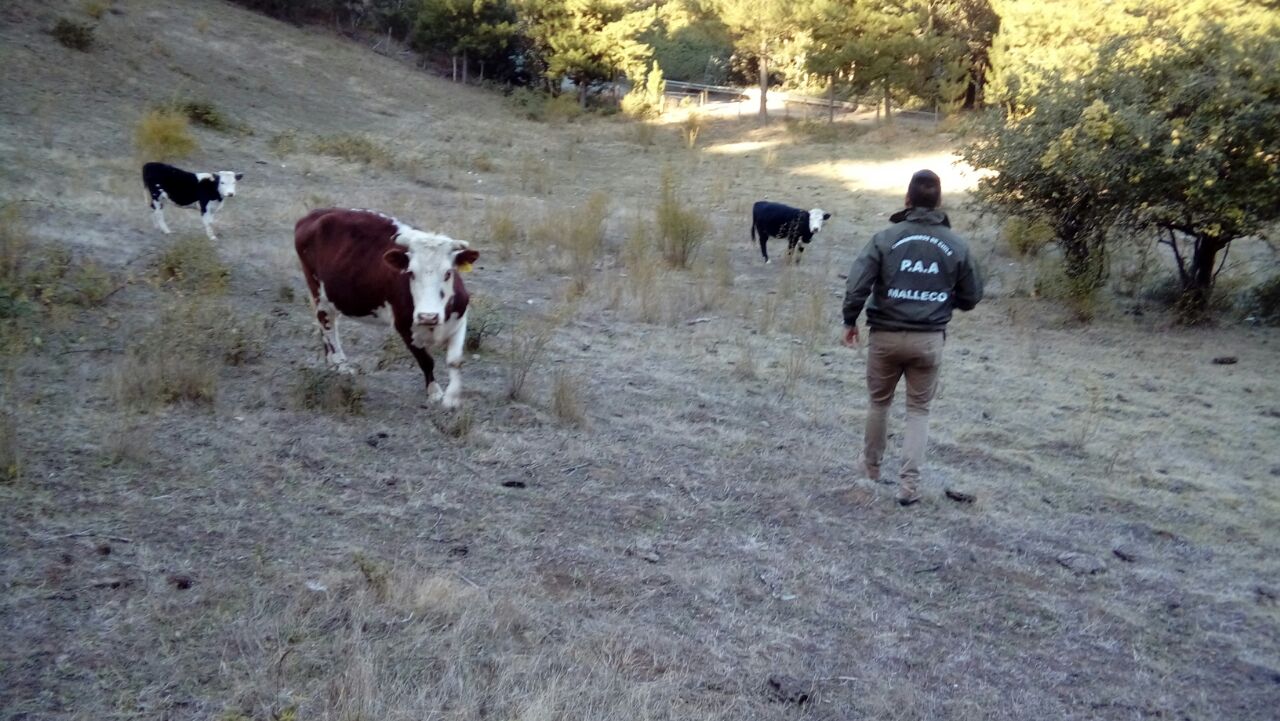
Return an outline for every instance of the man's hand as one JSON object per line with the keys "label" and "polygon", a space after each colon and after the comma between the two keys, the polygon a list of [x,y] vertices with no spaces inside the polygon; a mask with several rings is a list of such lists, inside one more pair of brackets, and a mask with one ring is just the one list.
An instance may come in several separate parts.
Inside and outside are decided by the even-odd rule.
{"label": "man's hand", "polygon": [[846,326],[844,332],[842,342],[844,346],[851,348],[856,348],[859,344],[859,334],[857,326]]}

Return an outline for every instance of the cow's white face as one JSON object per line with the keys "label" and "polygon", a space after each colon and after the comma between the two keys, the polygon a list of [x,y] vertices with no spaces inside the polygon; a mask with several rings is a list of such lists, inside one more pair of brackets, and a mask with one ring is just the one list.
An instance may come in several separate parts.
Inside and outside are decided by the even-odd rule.
{"label": "cow's white face", "polygon": [[244,174],[231,171],[220,171],[217,173],[219,194],[224,198],[233,197],[236,193],[236,182],[242,178]]}
{"label": "cow's white face", "polygon": [[446,308],[455,294],[455,276],[462,267],[467,267],[478,258],[478,252],[469,249],[467,242],[440,235],[403,227],[395,239],[398,247],[389,250],[383,257],[386,262],[409,276],[410,290],[413,301],[413,324],[431,329],[447,321]]}
{"label": "cow's white face", "polygon": [[816,234],[822,229],[824,222],[831,217],[831,213],[827,212],[820,208],[814,208],[809,210],[809,229],[811,233]]}

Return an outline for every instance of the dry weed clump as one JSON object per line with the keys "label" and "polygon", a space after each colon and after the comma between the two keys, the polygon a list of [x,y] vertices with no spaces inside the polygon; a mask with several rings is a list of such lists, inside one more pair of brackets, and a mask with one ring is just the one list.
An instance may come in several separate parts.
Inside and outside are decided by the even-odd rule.
{"label": "dry weed clump", "polygon": [[571,295],[578,296],[586,292],[589,285],[592,272],[604,249],[605,233],[605,223],[608,213],[608,196],[603,192],[599,191],[592,194],[584,206],[569,214],[562,236],[564,248],[568,256],[568,268],[572,277]]}
{"label": "dry weed clump", "polygon": [[514,204],[509,201],[502,201],[487,208],[485,222],[489,239],[498,247],[498,257],[502,260],[508,260],[513,254],[515,246],[523,240],[524,232],[521,226],[516,220],[517,213]]}
{"label": "dry weed clump", "polygon": [[12,482],[20,478],[22,463],[18,444],[15,420],[8,410],[0,410],[0,481],[7,482]]}
{"label": "dry weed clump", "polygon": [[72,49],[83,52],[88,52],[94,43],[94,26],[85,23],[81,23],[65,18],[60,18],[49,33],[63,46]]}
{"label": "dry weed clump", "polygon": [[710,228],[707,220],[698,210],[684,206],[679,199],[673,171],[669,167],[664,169],[660,183],[660,196],[656,211],[659,248],[668,265],[674,268],[688,268],[707,236]]}
{"label": "dry weed clump", "polygon": [[299,409],[320,411],[336,415],[363,415],[366,391],[355,376],[325,368],[303,368],[298,371],[291,388],[291,397],[295,406]]}
{"label": "dry weed clump", "polygon": [[101,18],[109,8],[109,3],[98,0],[86,0],[82,4],[82,9],[86,15],[96,20]]}
{"label": "dry weed clump", "polygon": [[564,310],[543,318],[536,318],[527,320],[515,328],[509,336],[506,357],[505,377],[507,398],[513,401],[524,400],[527,396],[527,383],[530,375],[543,361],[546,351],[563,319]]}
{"label": "dry weed clump", "polygon": [[311,152],[351,162],[356,162],[382,168],[391,168],[394,164],[394,155],[380,143],[372,138],[364,135],[346,133],[332,135],[318,136],[312,139],[309,146]]}
{"label": "dry weed clump", "polygon": [[140,409],[150,409],[169,404],[188,403],[199,405],[212,404],[215,399],[218,373],[218,361],[185,348],[158,348],[136,347],[129,350],[110,376],[112,394],[122,406]]}
{"label": "dry weed clump", "polygon": [[156,267],[159,280],[165,283],[171,283],[183,291],[210,294],[217,294],[225,291],[230,280],[230,270],[221,262],[214,245],[206,236],[191,233],[181,235],[161,254]]}
{"label": "dry weed clump", "polygon": [[472,352],[477,352],[483,349],[486,343],[499,336],[506,329],[507,321],[503,312],[486,297],[471,298],[467,312],[467,334],[465,342],[465,350]]}
{"label": "dry weed clump", "polygon": [[243,125],[232,120],[225,115],[211,102],[200,100],[175,101],[158,109],[170,111],[182,114],[192,123],[220,132],[243,132],[247,130]]}
{"label": "dry weed clump", "polygon": [[190,121],[185,113],[172,109],[155,109],[144,115],[135,128],[135,146],[141,156],[148,160],[171,160],[186,157],[197,150],[197,142],[190,130]]}
{"label": "dry weed clump", "polygon": [[548,161],[530,152],[525,152],[520,157],[518,168],[518,178],[521,191],[531,193],[535,195],[545,195],[549,192],[553,182],[551,165]]}
{"label": "dry weed clump", "polygon": [[800,381],[804,379],[808,372],[811,350],[803,345],[792,346],[783,363],[783,380],[782,387],[785,393],[791,393]]}
{"label": "dry weed clump", "polygon": [[566,370],[560,369],[554,374],[551,401],[551,409],[557,418],[566,424],[578,426],[583,424],[585,420],[585,412],[581,394],[582,379]]}
{"label": "dry weed clump", "polygon": [[692,149],[696,147],[697,140],[703,129],[705,124],[705,119],[703,115],[696,111],[690,111],[680,126],[681,135],[685,143],[687,148]]}
{"label": "dry weed clump", "polygon": [[175,300],[163,308],[154,322],[134,335],[135,343],[126,350],[125,358],[116,366],[110,380],[112,394],[123,406],[144,409],[182,402],[209,404],[215,400],[219,368],[224,365],[236,366],[252,363],[261,357],[265,347],[266,333],[260,318],[237,312],[225,302],[204,294]]}
{"label": "dry weed clump", "polygon": [[749,381],[758,379],[758,367],[753,346],[750,342],[744,338],[738,340],[739,355],[734,367],[733,376],[740,381]]}

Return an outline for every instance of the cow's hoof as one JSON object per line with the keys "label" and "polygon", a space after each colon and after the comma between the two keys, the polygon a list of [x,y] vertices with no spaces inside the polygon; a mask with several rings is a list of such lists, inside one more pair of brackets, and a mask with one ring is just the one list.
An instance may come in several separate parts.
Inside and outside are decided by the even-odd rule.
{"label": "cow's hoof", "polygon": [[461,405],[460,397],[446,395],[441,402],[442,407],[448,410],[457,410]]}
{"label": "cow's hoof", "polygon": [[348,375],[358,375],[360,371],[359,367],[353,363],[341,362],[343,363],[338,363],[331,366],[337,373]]}
{"label": "cow's hoof", "polygon": [[428,384],[427,389],[428,399],[432,402],[440,402],[444,398],[444,394],[439,384],[434,381]]}
{"label": "cow's hoof", "polygon": [[766,258],[764,261],[764,264],[771,264],[771,260]]}

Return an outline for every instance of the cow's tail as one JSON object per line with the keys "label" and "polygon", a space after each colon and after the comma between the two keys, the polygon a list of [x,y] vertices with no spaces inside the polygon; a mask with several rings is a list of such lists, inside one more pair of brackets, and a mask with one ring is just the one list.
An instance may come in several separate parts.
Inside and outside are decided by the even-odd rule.
{"label": "cow's tail", "polygon": [[756,240],[757,236],[757,231],[755,219],[753,218],[751,225],[750,231],[750,235],[753,245]]}

